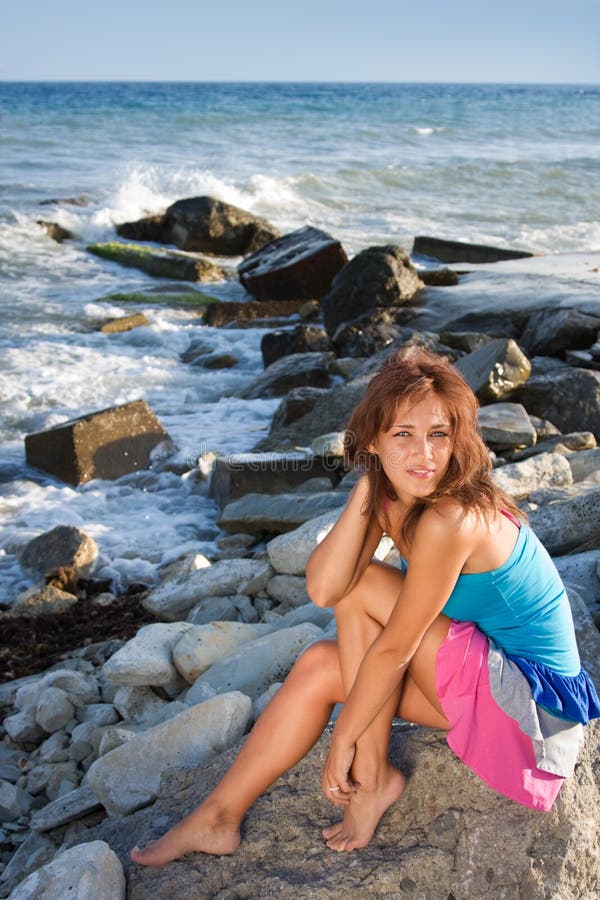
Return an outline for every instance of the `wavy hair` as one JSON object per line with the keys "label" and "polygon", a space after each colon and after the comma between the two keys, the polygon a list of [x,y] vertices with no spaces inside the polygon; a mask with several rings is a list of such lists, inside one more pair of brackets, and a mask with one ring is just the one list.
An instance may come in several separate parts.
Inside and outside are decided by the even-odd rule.
{"label": "wavy hair", "polygon": [[383,514],[387,532],[390,528],[386,499],[396,499],[394,488],[384,472],[378,457],[367,449],[381,432],[391,428],[398,405],[406,400],[416,404],[430,395],[434,395],[445,405],[452,428],[452,450],[447,469],[435,490],[428,497],[417,500],[410,508],[403,523],[401,537],[407,544],[411,542],[418,519],[425,509],[444,497],[453,497],[466,510],[475,510],[486,516],[504,509],[519,517],[524,518],[514,501],[494,484],[491,477],[492,462],[479,430],[477,399],[458,371],[443,358],[423,349],[411,347],[391,354],[369,383],[364,395],[353,411],[344,437],[345,461],[347,468],[358,467],[367,473],[370,489],[363,511],[366,516],[378,511]]}

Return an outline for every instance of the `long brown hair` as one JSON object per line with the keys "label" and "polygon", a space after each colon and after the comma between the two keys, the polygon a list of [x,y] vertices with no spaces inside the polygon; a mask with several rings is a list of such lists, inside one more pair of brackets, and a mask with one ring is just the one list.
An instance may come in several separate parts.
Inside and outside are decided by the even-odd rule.
{"label": "long brown hair", "polygon": [[370,491],[363,511],[366,516],[376,512],[383,514],[387,532],[390,528],[386,499],[396,499],[394,488],[382,469],[379,458],[368,449],[382,431],[388,430],[392,425],[398,404],[407,400],[416,403],[432,393],[442,401],[449,415],[452,431],[452,452],[446,471],[432,494],[415,502],[410,508],[403,522],[401,537],[409,545],[417,522],[424,510],[443,497],[451,497],[457,500],[465,510],[475,510],[486,516],[504,509],[521,518],[523,514],[509,497],[494,484],[491,477],[492,465],[489,454],[480,434],[477,415],[478,405],[476,397],[457,370],[443,358],[420,348],[411,347],[391,355],[368,384],[365,394],[352,413],[344,439],[346,467],[352,468],[357,466],[368,474]]}

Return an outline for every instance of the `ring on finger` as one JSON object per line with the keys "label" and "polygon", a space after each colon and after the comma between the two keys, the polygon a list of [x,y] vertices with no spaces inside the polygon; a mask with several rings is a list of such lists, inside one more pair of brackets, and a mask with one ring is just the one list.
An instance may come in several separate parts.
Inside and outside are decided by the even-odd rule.
{"label": "ring on finger", "polygon": [[328,790],[332,792],[337,791],[341,791],[341,788],[338,786],[334,786],[336,787],[329,787]]}

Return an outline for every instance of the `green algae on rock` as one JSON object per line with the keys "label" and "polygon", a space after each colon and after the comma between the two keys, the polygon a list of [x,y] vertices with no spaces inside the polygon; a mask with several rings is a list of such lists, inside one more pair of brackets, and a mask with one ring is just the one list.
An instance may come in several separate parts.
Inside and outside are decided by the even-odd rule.
{"label": "green algae on rock", "polygon": [[203,257],[185,252],[159,248],[147,247],[132,243],[106,242],[87,245],[88,251],[99,257],[130,267],[137,268],[157,277],[171,278],[181,280],[199,282],[221,281],[228,277],[226,270]]}
{"label": "green algae on rock", "polygon": [[199,291],[192,290],[190,291],[172,291],[150,292],[136,291],[112,293],[99,298],[97,302],[107,302],[119,304],[145,304],[175,306],[195,306],[201,309],[215,303],[219,302],[217,298]]}

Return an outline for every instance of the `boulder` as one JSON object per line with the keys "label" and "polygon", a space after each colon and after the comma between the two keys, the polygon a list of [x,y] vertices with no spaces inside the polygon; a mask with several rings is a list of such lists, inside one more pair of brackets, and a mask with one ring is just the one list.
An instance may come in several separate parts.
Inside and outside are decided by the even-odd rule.
{"label": "boulder", "polygon": [[74,567],[78,576],[84,577],[90,574],[98,554],[98,548],[95,541],[82,530],[73,526],[59,525],[29,541],[18,553],[19,564],[31,576],[35,578],[43,576],[60,567]]}
{"label": "boulder", "polygon": [[446,263],[486,263],[514,259],[525,258],[533,256],[532,252],[500,248],[481,244],[464,242],[425,236],[416,236],[413,243],[413,253],[434,258]]}
{"label": "boulder", "polygon": [[457,317],[453,317],[445,320],[440,333],[452,332],[456,333],[473,332],[480,333],[493,338],[505,338],[509,337],[518,340],[529,318],[530,311],[521,309],[509,309],[498,312],[494,312],[487,310],[469,312]]}
{"label": "boulder", "polygon": [[600,538],[600,486],[580,492],[574,490],[564,499],[544,504],[528,513],[530,524],[544,545],[552,555],[561,555],[577,549],[589,541]]}
{"label": "boulder", "polygon": [[69,230],[64,228],[55,222],[50,222],[43,220],[37,220],[37,224],[41,226],[49,237],[58,243],[62,243],[66,240],[74,239],[74,234]]}
{"label": "boulder", "polygon": [[207,259],[200,256],[184,252],[116,242],[90,244],[87,248],[90,253],[101,258],[143,271],[152,276],[194,282],[212,282],[225,280],[230,275],[226,270]]}
{"label": "boulder", "polygon": [[58,898],[72,898],[78,900],[125,900],[126,886],[122,865],[116,855],[104,841],[94,841],[89,843],[80,844],[62,852],[51,861],[31,874],[15,888],[11,895],[11,900],[58,900]]}
{"label": "boulder", "polygon": [[220,255],[241,255],[253,252],[279,236],[279,232],[270,223],[235,206],[207,196],[181,199],[168,207],[164,215],[148,217],[137,222],[123,223],[116,228],[118,234],[129,239],[138,240],[149,240],[176,245],[185,251],[199,251]]}
{"label": "boulder", "polygon": [[195,361],[194,364],[199,365],[207,369],[220,369],[231,368],[238,364],[239,360],[234,355],[227,353],[219,353],[215,352]]}
{"label": "boulder", "polygon": [[349,322],[342,322],[336,329],[333,336],[333,343],[337,354],[342,357],[364,358],[387,348],[405,343],[413,331],[406,325],[416,317],[416,312],[413,308],[395,307],[388,308],[377,308],[357,317]]}
{"label": "boulder", "polygon": [[100,808],[101,804],[91,789],[87,786],[82,786],[58,798],[35,812],[31,820],[31,827],[38,832],[49,831],[66,824],[71,821],[79,819]]}
{"label": "boulder", "polygon": [[488,334],[472,331],[463,331],[465,332],[441,330],[439,334],[439,338],[442,343],[450,347],[468,354],[482,347],[492,339]]}
{"label": "boulder", "polygon": [[5,615],[24,617],[33,617],[50,614],[54,615],[64,612],[79,602],[77,596],[49,585],[43,588],[34,587],[19,594],[10,609]]}
{"label": "boulder", "polygon": [[327,335],[321,328],[300,324],[289,330],[280,330],[266,333],[261,340],[261,351],[265,368],[280,358],[291,354],[313,352],[331,351],[331,343]]}
{"label": "boulder", "polygon": [[207,306],[203,318],[204,323],[212,327],[220,327],[228,325],[254,325],[268,322],[275,319],[285,319],[294,316],[296,319],[305,303],[304,299],[293,299],[289,300],[261,300],[239,301],[217,301]]}
{"label": "boulder", "polygon": [[564,432],[577,431],[592,431],[596,437],[600,439],[600,372],[563,366],[541,375],[534,373],[528,381],[510,398],[522,403],[530,413],[548,418]]}
{"label": "boulder", "polygon": [[378,307],[384,307],[401,305],[411,302],[424,286],[407,253],[403,248],[395,245],[369,247],[358,254],[335,276],[329,292],[322,299],[321,304],[325,327],[329,335],[333,335],[339,325]]}
{"label": "boulder", "polygon": [[520,447],[531,447],[536,443],[537,435],[525,408],[521,404],[502,402],[482,407],[478,411],[479,423],[483,440],[497,449]]}
{"label": "boulder", "polygon": [[[465,379],[480,401],[484,403],[499,400],[520,386],[528,379],[531,372],[531,363],[511,338],[494,340],[455,362],[455,366]],[[523,405],[528,409],[528,404]]]}
{"label": "boulder", "polygon": [[193,606],[186,616],[186,620],[195,625],[211,624],[216,621],[223,622],[245,621],[244,612],[251,603],[250,598],[246,595],[233,594],[227,597],[211,596],[204,598],[198,603]]}
{"label": "boulder", "polygon": [[142,313],[138,313],[109,320],[103,323],[99,329],[102,333],[111,334],[126,332],[138,327],[150,325],[148,318]]}
{"label": "boulder", "polygon": [[226,505],[218,520],[219,525],[226,530],[233,531],[243,530],[254,533],[266,532],[273,533],[286,532],[323,513],[333,511],[344,505],[347,499],[345,494],[332,491],[323,493],[263,494],[249,494],[232,501]]}
{"label": "boulder", "polygon": [[561,308],[557,309],[545,309],[532,313],[518,343],[529,356],[548,356],[561,355],[567,350],[576,350],[588,348],[596,341],[600,328],[600,318],[582,313],[575,309]]}
{"label": "boulder", "polygon": [[67,693],[60,688],[51,686],[44,689],[38,701],[36,709],[36,721],[45,732],[52,733],[61,730],[70,721],[74,718],[75,709]]}
{"label": "boulder", "polygon": [[102,676],[114,684],[136,686],[155,686],[166,685],[176,680],[178,674],[173,659],[172,647],[193,627],[185,622],[149,624],[140,628],[135,636],[124,644],[102,667]]}
{"label": "boulder", "polygon": [[493,480],[498,487],[516,500],[523,499],[535,490],[541,489],[545,487],[553,487],[572,484],[573,477],[568,460],[563,456],[557,453],[542,453],[525,460],[505,465],[495,469],[492,474]]}
{"label": "boulder", "polygon": [[[311,752],[254,804],[245,818],[242,845],[234,855],[218,857],[198,855],[161,868],[134,866],[129,869],[128,896],[132,900],[146,900],[150,897],[261,897],[310,897],[319,900],[367,900],[371,898],[417,898],[425,900],[487,900],[523,898],[530,900],[591,900],[600,890],[597,832],[600,825],[600,789],[597,770],[597,746],[600,735],[600,723],[591,726],[574,776],[565,783],[553,810],[547,814],[525,808],[492,791],[452,754],[441,731],[397,725],[392,730],[389,759],[409,776],[402,798],[388,810],[368,847],[349,854],[332,852],[322,843],[321,828],[340,819],[342,814],[327,803],[321,791],[320,777],[330,742],[326,733]],[[175,773],[163,784],[159,800],[151,812],[122,820],[107,820],[91,832],[109,842],[125,863],[132,840],[140,844],[162,833],[190,811],[212,790],[231,764],[235,750],[193,772]]]}
{"label": "boulder", "polygon": [[330,372],[334,358],[334,354],[330,352],[309,352],[307,353],[297,353],[283,357],[272,363],[256,378],[245,387],[235,393],[234,396],[244,399],[252,399],[281,396],[293,388],[301,386],[309,386],[323,388],[329,387],[331,383]]}
{"label": "boulder", "polygon": [[279,604],[284,606],[295,607],[302,606],[310,602],[306,589],[306,579],[301,576],[279,574],[272,577],[267,584],[266,589],[268,594]]}
{"label": "boulder", "polygon": [[153,456],[157,451],[166,452],[175,450],[171,440],[154,413],[145,401],[139,400],[91,413],[41,432],[27,435],[25,439],[26,460],[29,464],[39,468],[70,484],[79,485],[94,478],[115,479],[129,473],[148,468],[152,462]]}
{"label": "boulder", "polygon": [[457,272],[446,267],[434,269],[418,270],[419,277],[425,285],[437,287],[454,286],[458,284],[459,280],[459,276]]}
{"label": "boulder", "polygon": [[268,628],[263,625],[259,626],[230,621],[214,622],[209,624],[193,626],[177,642],[173,648],[173,659],[177,669],[189,684],[193,684],[198,677],[213,665],[239,647],[259,638]]}
{"label": "boulder", "polygon": [[564,582],[575,587],[584,599],[588,608],[600,603],[600,550],[596,549],[564,556],[555,557],[553,561]]}
{"label": "boulder", "polygon": [[271,494],[286,493],[314,477],[327,477],[332,485],[337,484],[339,467],[333,460],[325,459],[315,453],[298,451],[285,453],[246,453],[217,458],[212,473],[208,495],[222,508],[233,500],[250,493],[266,493]]}
{"label": "boulder", "polygon": [[238,741],[245,730],[250,718],[251,704],[249,697],[234,691],[222,694],[190,708],[167,721],[132,737],[126,742],[95,761],[87,772],[87,783],[110,815],[122,815],[146,805],[155,799],[162,776],[176,768],[192,768],[220,753]]}
{"label": "boulder", "polygon": [[282,400],[274,413],[271,425],[271,432],[276,431],[283,428],[310,412],[319,398],[328,391],[325,389],[305,386],[303,387],[292,388]]}
{"label": "boulder", "polygon": [[600,472],[600,448],[595,448],[581,451],[573,454],[569,454],[567,459],[571,469],[573,477],[573,481],[577,482],[582,481],[597,472]]}
{"label": "boulder", "polygon": [[347,261],[347,257],[340,243],[325,232],[310,226],[305,226],[274,241],[247,257],[238,267],[239,278],[244,287],[258,300],[319,299],[327,293],[334,277]]}
{"label": "boulder", "polygon": [[215,663],[198,678],[186,694],[185,702],[191,706],[202,702],[208,693],[222,695],[227,691],[239,691],[253,699],[258,698],[274,681],[283,681],[299,655],[309,644],[323,636],[321,629],[309,623],[303,623],[290,628],[279,629],[254,640]]}
{"label": "boulder", "polygon": [[558,434],[540,441],[531,447],[516,451],[509,456],[512,461],[517,461],[544,452],[552,452],[557,448],[563,447],[567,450],[578,452],[590,449],[596,448],[597,444],[595,437],[591,432],[574,432],[567,434]]}
{"label": "boulder", "polygon": [[168,621],[178,621],[181,613],[186,612],[202,599],[214,596],[224,597],[241,591],[249,584],[255,584],[257,592],[265,586],[271,573],[268,565],[259,560],[239,559],[218,561],[197,571],[167,580],[151,591],[143,601],[143,606],[157,616]]}

